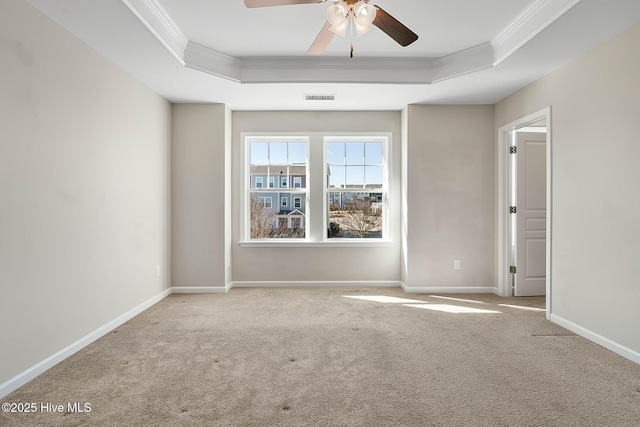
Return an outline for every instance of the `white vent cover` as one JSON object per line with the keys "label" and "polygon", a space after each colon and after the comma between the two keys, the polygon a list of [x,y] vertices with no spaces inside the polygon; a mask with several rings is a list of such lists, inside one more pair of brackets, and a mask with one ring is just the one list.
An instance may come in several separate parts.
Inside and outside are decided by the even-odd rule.
{"label": "white vent cover", "polygon": [[305,100],[310,101],[332,101],[335,99],[335,95],[326,95],[310,94],[306,94],[305,96]]}

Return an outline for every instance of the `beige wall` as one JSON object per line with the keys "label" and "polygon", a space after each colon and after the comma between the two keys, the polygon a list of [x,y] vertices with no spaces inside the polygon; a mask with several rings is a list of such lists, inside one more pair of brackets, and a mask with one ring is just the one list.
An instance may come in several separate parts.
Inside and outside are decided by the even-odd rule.
{"label": "beige wall", "polygon": [[[303,282],[313,281],[330,282],[361,281],[399,281],[400,267],[400,229],[399,225],[400,189],[399,180],[400,166],[400,112],[247,112],[239,111],[233,113],[233,237],[233,282],[268,282],[272,281]],[[324,247],[302,248],[242,247],[238,244],[240,240],[241,196],[241,132],[294,132],[304,135],[310,132],[391,132],[393,136],[394,179],[392,209],[394,242],[391,246],[370,248],[330,248]],[[318,146],[310,149],[317,150]]]}
{"label": "beige wall", "polygon": [[172,180],[172,225],[171,229],[172,243],[172,287],[215,287],[224,289],[229,280],[227,268],[230,264],[227,247],[230,243],[230,219],[225,211],[226,201],[225,189],[229,184],[224,170],[230,154],[226,148],[230,111],[222,104],[174,104],[172,110],[172,148],[171,152],[172,166],[171,176]]}
{"label": "beige wall", "polygon": [[496,128],[550,105],[552,109],[552,203],[552,315],[635,353],[635,360],[640,361],[640,308],[640,269],[637,257],[640,252],[640,195],[638,183],[640,183],[638,118],[640,113],[640,58],[640,24],[636,26],[496,105]]}
{"label": "beige wall", "polygon": [[[493,289],[494,233],[494,178],[493,106],[410,106],[402,112],[255,112],[237,111],[232,114],[232,148],[231,210],[225,209],[216,198],[225,183],[224,165],[230,152],[224,152],[222,139],[227,129],[224,106],[174,105],[173,143],[173,255],[173,286],[222,286],[224,246],[220,242],[230,238],[233,283],[240,284],[251,282],[398,282],[402,280],[415,291],[442,287],[455,291]],[[303,247],[241,247],[241,132],[252,132],[309,134],[327,132],[359,132],[391,132],[393,136],[393,181],[392,214],[393,242],[392,246],[369,248]],[[224,236],[222,226],[225,215],[231,215],[232,233]],[[407,252],[403,255],[403,220],[407,223],[410,237],[405,239]],[[462,270],[453,271],[453,258],[461,260]],[[403,193],[409,208],[402,213]],[[403,157],[408,166],[402,169]]]}
{"label": "beige wall", "polygon": [[[23,1],[3,0],[0,4],[0,323],[0,384],[6,381],[165,290],[167,271],[169,104]],[[156,266],[160,267],[160,277],[156,277]]]}
{"label": "beige wall", "polygon": [[[411,105],[406,108],[406,149],[405,160],[407,213],[407,244],[406,250],[407,270],[404,275],[404,282],[408,289],[418,291],[422,288],[447,288],[451,291],[472,291],[476,288],[494,288],[493,272],[494,258],[494,171],[495,162],[493,106],[443,106]],[[453,259],[461,260],[461,270],[453,270]]]}

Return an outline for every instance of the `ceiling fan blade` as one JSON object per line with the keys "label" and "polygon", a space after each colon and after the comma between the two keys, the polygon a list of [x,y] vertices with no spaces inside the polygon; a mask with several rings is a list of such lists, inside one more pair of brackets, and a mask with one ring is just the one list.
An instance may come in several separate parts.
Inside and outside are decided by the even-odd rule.
{"label": "ceiling fan blade", "polygon": [[310,4],[323,3],[323,0],[244,0],[245,6],[248,8],[254,8],[265,7],[280,6],[302,4]]}
{"label": "ceiling fan blade", "polygon": [[331,24],[327,21],[310,47],[307,53],[316,55],[321,54],[325,51],[332,39],[335,34],[329,30]]}
{"label": "ceiling fan blade", "polygon": [[373,22],[373,24],[388,35],[402,46],[405,47],[416,41],[418,39],[418,35],[416,34],[392,16],[375,4],[376,10],[376,16]]}

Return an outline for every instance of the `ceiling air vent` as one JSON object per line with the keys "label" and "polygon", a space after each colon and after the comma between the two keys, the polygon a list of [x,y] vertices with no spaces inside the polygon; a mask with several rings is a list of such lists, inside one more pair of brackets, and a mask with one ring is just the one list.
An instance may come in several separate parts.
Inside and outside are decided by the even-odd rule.
{"label": "ceiling air vent", "polygon": [[305,95],[305,100],[310,101],[332,101],[335,99],[335,95],[316,95],[309,94]]}

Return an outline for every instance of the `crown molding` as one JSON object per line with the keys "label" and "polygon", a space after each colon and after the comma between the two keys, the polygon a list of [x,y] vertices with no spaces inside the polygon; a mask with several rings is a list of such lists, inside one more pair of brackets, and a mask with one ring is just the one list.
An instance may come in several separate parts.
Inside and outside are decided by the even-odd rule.
{"label": "crown molding", "polygon": [[535,0],[526,7],[523,11],[518,14],[514,20],[501,31],[492,38],[490,42],[494,50],[494,60],[493,65],[495,66],[502,62],[557,19],[567,11],[577,4],[581,0]]}
{"label": "crown molding", "polygon": [[184,55],[185,49],[189,41],[167,13],[156,0],[121,0],[147,28],[169,51],[184,66]]}
{"label": "crown molding", "polygon": [[439,58],[432,62],[432,83],[434,83],[489,68],[493,66],[494,50],[491,43],[487,42],[480,45],[461,51]]}
{"label": "crown molding", "polygon": [[346,83],[379,84],[429,84],[453,78],[498,65],[581,0],[534,0],[506,27],[489,41],[480,45],[438,58],[385,58],[363,57],[352,58],[342,57],[233,57],[188,40],[157,0],[121,0],[183,66],[240,83],[256,84],[261,83]]}
{"label": "crown molding", "polygon": [[350,83],[373,84],[428,84],[476,71],[492,66],[494,54],[491,44],[487,43],[440,58],[384,58],[362,57],[357,58],[339,57],[250,57],[234,58],[193,42],[188,42],[185,52],[185,65],[191,68],[241,83],[251,84],[266,83]]}
{"label": "crown molding", "polygon": [[241,83],[241,68],[242,64],[240,59],[219,52],[205,46],[189,41],[184,52],[184,66],[190,68]]}

